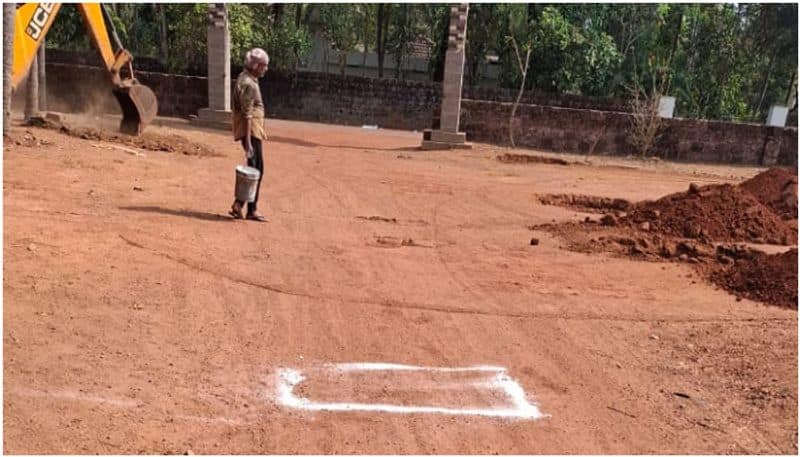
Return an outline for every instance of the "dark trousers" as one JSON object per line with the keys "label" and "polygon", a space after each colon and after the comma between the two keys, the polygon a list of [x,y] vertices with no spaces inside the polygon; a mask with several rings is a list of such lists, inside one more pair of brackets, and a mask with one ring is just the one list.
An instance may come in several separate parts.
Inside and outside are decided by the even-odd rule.
{"label": "dark trousers", "polygon": [[[263,178],[264,167],[263,164],[263,157],[262,140],[251,136],[251,143],[253,147],[253,157],[247,160],[247,165],[258,170],[260,174],[254,201],[248,203],[248,213],[252,213],[256,212],[259,197],[261,182]],[[241,139],[242,145],[246,151],[246,139]]]}

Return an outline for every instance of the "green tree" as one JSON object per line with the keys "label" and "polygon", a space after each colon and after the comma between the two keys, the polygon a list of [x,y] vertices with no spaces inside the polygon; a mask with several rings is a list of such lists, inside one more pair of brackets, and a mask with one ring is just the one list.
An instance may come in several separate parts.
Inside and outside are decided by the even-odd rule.
{"label": "green tree", "polygon": [[361,41],[359,31],[364,30],[358,9],[353,4],[325,4],[321,6],[320,16],[324,26],[323,30],[326,38],[330,43],[333,48],[339,52],[339,63],[341,75],[345,75],[346,61],[348,53],[354,50],[357,44]]}
{"label": "green tree", "polygon": [[[470,5],[466,50],[467,84],[478,84],[482,81],[481,69],[488,53],[500,56],[500,87],[519,89],[521,78],[518,61],[507,37],[514,37],[517,43],[533,42],[530,71],[524,87],[540,91],[600,96],[629,97],[631,87],[650,93],[657,88],[677,97],[677,116],[762,121],[773,103],[796,104],[797,56],[797,4],[479,4]],[[393,56],[397,70],[393,76],[404,77],[401,70],[412,45],[419,40],[432,46],[429,69],[432,80],[441,80],[450,21],[448,4],[379,4],[261,4],[229,4],[233,60],[238,63],[248,47],[263,46],[271,55],[274,68],[293,70],[310,49],[309,16],[314,8],[324,8],[322,29],[335,49],[346,52],[376,50],[381,78],[386,52]],[[111,17],[124,44],[138,57],[158,57],[170,72],[204,74],[206,70],[206,4],[110,4]],[[65,3],[48,36],[47,47],[75,51],[90,51],[88,38],[76,8]]]}
{"label": "green tree", "polygon": [[414,37],[416,37],[414,19],[414,4],[404,3],[397,5],[392,5],[395,13],[390,16],[392,18],[388,31],[386,49],[393,54],[395,62],[395,78],[400,79],[404,78],[403,68]]}
{"label": "green tree", "polygon": [[469,9],[468,26],[465,55],[465,69],[468,85],[478,85],[482,78],[481,69],[488,53],[494,51],[494,42],[500,37],[499,23],[496,4],[471,4]]}

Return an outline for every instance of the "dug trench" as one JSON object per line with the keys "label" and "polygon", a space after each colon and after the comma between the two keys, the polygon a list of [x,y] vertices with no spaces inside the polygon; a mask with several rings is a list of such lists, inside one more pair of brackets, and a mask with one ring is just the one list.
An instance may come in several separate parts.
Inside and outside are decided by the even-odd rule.
{"label": "dug trench", "polygon": [[665,196],[657,200],[632,203],[625,200],[581,195],[538,195],[539,203],[564,206],[602,215],[596,217],[588,216],[581,222],[533,225],[529,229],[545,231],[564,241],[566,248],[577,252],[592,253],[605,252],[647,261],[689,262],[705,279],[741,299],[746,298],[772,305],[797,309],[797,174],[785,169],[773,168],[737,185],[721,184],[702,186],[691,184],[687,191]]}

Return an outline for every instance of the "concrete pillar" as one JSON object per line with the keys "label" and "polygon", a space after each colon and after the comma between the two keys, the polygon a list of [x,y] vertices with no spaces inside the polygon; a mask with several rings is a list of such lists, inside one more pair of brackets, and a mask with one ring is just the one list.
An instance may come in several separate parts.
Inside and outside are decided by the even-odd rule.
{"label": "concrete pillar", "polygon": [[231,57],[230,52],[230,36],[228,23],[227,10],[225,4],[209,4],[207,40],[208,44],[208,74],[209,96],[209,108],[217,110],[230,110],[230,83],[231,79],[230,70]]}
{"label": "concrete pillar", "polygon": [[226,5],[222,3],[209,4],[207,33],[208,61],[208,94],[209,106],[200,110],[196,122],[204,125],[225,128],[229,127],[231,123],[231,78],[230,71],[231,59],[230,32]]}
{"label": "concrete pillar", "polygon": [[440,128],[435,130],[429,129],[423,132],[422,149],[437,149],[470,148],[470,144],[466,142],[465,133],[459,131],[461,98],[463,82],[465,54],[465,43],[467,30],[468,4],[452,4],[447,51],[446,51],[443,81],[443,96],[441,105]]}

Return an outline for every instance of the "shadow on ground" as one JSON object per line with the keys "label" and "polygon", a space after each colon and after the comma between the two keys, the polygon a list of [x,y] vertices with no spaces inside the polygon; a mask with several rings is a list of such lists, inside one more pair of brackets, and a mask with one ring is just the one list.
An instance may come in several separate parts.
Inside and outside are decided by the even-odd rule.
{"label": "shadow on ground", "polygon": [[169,215],[176,216],[199,219],[209,221],[232,221],[233,219],[225,215],[214,213],[193,211],[189,210],[165,208],[154,206],[126,206],[124,207],[119,207],[119,209],[127,211],[135,211]]}
{"label": "shadow on ground", "polygon": [[420,150],[420,146],[412,146],[393,148],[383,148],[363,146],[333,145],[329,145],[317,143],[310,141],[294,138],[275,136],[269,136],[267,142],[273,142],[287,144],[302,147],[321,147],[339,149],[371,150],[390,151],[415,151]]}

